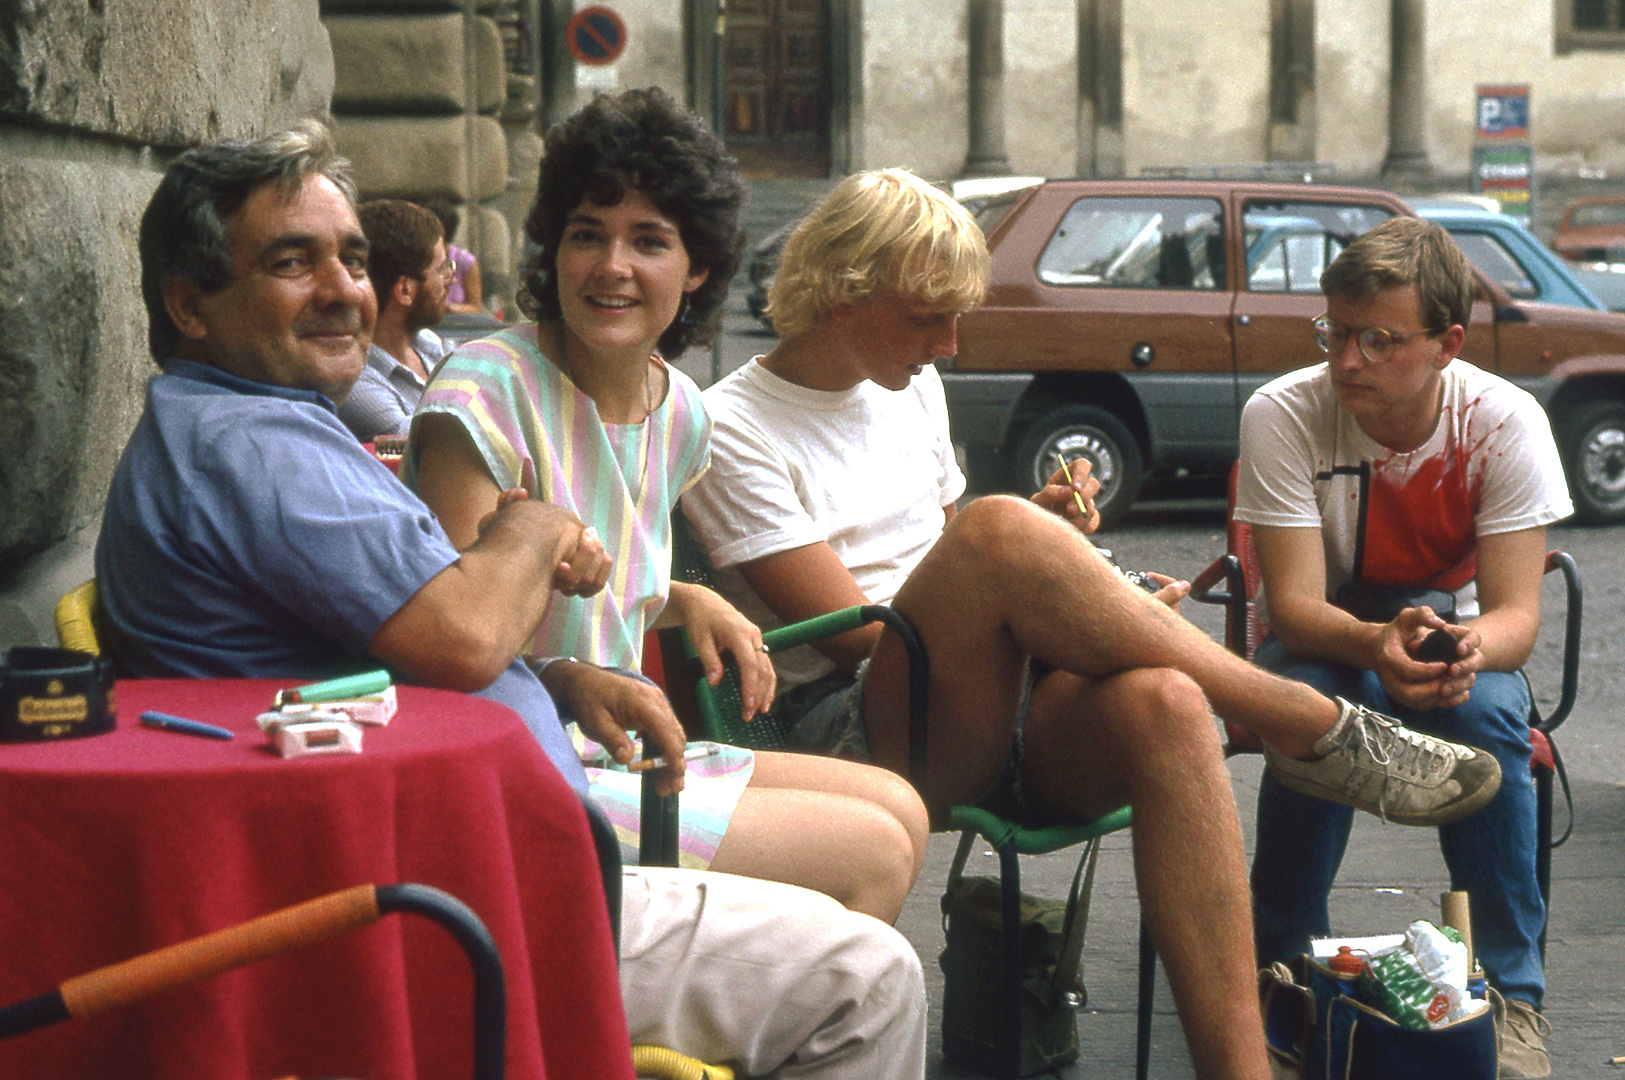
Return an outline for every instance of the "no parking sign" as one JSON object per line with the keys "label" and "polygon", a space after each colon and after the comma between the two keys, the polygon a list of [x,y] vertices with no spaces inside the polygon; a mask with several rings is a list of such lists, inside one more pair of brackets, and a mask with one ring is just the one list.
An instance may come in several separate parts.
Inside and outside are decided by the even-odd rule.
{"label": "no parking sign", "polygon": [[627,33],[624,22],[614,10],[601,5],[592,5],[578,10],[569,20],[566,30],[566,40],[571,53],[579,64],[597,66],[611,64],[620,57],[625,48]]}

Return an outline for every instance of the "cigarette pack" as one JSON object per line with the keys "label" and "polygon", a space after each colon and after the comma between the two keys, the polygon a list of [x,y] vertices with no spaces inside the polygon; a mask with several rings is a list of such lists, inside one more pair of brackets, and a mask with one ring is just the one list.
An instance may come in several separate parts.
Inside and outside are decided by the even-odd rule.
{"label": "cigarette pack", "polygon": [[339,716],[334,718],[284,723],[276,726],[270,733],[271,740],[284,759],[324,754],[345,753],[360,754],[362,746],[362,727],[345,717]]}

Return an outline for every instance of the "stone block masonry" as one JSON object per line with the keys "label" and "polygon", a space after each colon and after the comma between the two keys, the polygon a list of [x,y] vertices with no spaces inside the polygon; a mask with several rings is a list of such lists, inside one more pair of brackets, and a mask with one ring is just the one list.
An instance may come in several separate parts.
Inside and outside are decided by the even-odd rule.
{"label": "stone block masonry", "polygon": [[110,475],[142,405],[142,388],[156,369],[147,348],[147,319],[139,288],[137,229],[140,215],[170,156],[184,148],[217,138],[258,136],[305,116],[326,116],[334,82],[333,56],[314,0],[0,0],[0,646],[54,642],[51,611],[62,589],[90,576],[90,552]]}

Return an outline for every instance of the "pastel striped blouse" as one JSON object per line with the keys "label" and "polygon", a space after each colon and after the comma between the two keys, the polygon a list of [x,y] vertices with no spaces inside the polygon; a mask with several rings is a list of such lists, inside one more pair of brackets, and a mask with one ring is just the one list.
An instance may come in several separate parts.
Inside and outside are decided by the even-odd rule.
{"label": "pastel striped blouse", "polygon": [[[442,364],[425,391],[417,412],[447,413],[463,423],[500,488],[525,487],[534,496],[571,510],[612,545],[613,566],[607,587],[592,598],[556,596],[527,653],[535,657],[569,656],[603,666],[639,669],[644,632],[665,606],[669,591],[671,554],[670,513],[678,498],[708,467],[711,424],[694,381],[675,368],[665,364],[670,389],[645,423],[621,425],[601,422],[595,403],[539,351],[536,326],[527,323],[463,345]],[[403,479],[416,490],[415,442],[403,464]]]}

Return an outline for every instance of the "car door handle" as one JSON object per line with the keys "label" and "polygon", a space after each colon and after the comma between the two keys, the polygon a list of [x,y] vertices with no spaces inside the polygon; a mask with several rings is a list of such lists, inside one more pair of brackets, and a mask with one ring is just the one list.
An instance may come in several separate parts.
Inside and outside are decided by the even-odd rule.
{"label": "car door handle", "polygon": [[1237,317],[1237,321],[1239,325],[1244,326],[1250,325],[1250,316],[1246,314],[1242,314]]}

